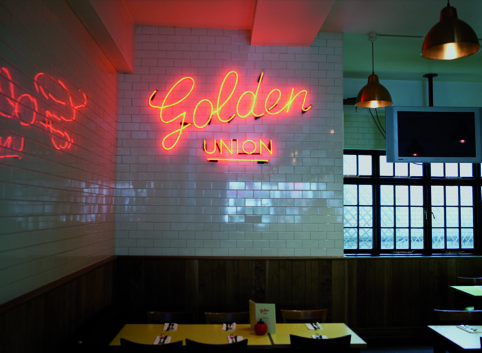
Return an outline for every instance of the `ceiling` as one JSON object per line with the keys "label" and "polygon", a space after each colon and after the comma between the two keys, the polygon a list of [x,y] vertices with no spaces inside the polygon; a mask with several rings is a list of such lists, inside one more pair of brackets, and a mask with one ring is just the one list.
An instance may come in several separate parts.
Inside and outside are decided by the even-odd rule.
{"label": "ceiling", "polygon": [[[449,61],[436,61],[424,59],[419,56],[424,36],[439,19],[440,11],[448,3],[444,0],[191,0],[123,0],[136,25],[239,29],[250,31],[251,45],[309,46],[318,32],[344,32],[344,77],[349,78],[367,78],[371,71],[371,44],[368,40],[369,33],[375,33],[378,39],[374,42],[375,62],[375,73],[380,76],[380,80],[389,79],[423,80],[423,75],[427,73],[438,73],[437,80],[448,81],[482,82],[482,52],[467,58]],[[481,39],[482,35],[482,0],[451,0],[451,5],[457,9],[459,18],[468,23]]]}

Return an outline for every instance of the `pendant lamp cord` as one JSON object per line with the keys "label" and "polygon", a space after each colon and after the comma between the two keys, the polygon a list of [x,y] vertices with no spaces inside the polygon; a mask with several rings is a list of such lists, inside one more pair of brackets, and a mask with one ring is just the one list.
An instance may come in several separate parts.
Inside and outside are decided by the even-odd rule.
{"label": "pendant lamp cord", "polygon": [[375,41],[371,41],[372,47],[372,76],[374,73],[374,44],[373,42]]}

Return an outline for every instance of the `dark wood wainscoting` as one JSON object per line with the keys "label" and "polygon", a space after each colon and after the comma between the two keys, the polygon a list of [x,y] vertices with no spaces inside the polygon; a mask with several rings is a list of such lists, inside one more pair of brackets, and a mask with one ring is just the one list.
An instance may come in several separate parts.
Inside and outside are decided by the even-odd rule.
{"label": "dark wood wainscoting", "polygon": [[0,306],[0,352],[10,353],[19,352],[62,352],[62,347],[71,336],[105,307],[112,304],[115,299],[116,258],[113,257],[91,266]]}
{"label": "dark wood wainscoting", "polygon": [[467,301],[449,287],[456,284],[456,276],[482,276],[482,257],[453,256],[435,257],[392,257],[300,258],[196,258],[144,257],[119,257],[119,271],[124,275],[119,293],[131,310],[131,321],[143,321],[145,310],[184,310],[195,311],[197,322],[203,322],[203,311],[247,311],[249,299],[259,302],[276,303],[278,311],[277,319],[281,322],[280,308],[292,309],[329,308],[328,320],[334,322],[344,322],[366,338],[427,335],[426,325],[437,323],[433,313],[434,308],[463,308]]}
{"label": "dark wood wainscoting", "polygon": [[427,325],[436,323],[433,313],[434,308],[462,308],[469,304],[467,299],[449,288],[456,283],[456,276],[482,276],[482,257],[455,256],[439,257],[385,257],[305,258],[236,258],[148,257],[122,256],[110,259],[0,306],[0,352],[54,352],[64,345],[67,339],[106,307],[116,303],[126,309],[126,322],[145,322],[145,310],[195,311],[197,322],[204,322],[203,312],[208,311],[248,311],[248,301],[275,303],[278,309],[277,318],[280,323],[279,308],[295,309],[328,308],[330,322],[345,322],[368,342],[379,338],[400,337],[404,338],[428,335]]}

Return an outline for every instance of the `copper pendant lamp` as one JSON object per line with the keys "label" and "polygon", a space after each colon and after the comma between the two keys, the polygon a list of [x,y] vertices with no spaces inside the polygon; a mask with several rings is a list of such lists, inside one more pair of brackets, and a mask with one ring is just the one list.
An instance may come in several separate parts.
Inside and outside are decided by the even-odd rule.
{"label": "copper pendant lamp", "polygon": [[377,75],[374,74],[374,54],[373,43],[376,39],[376,36],[374,34],[370,34],[369,39],[372,44],[372,74],[368,78],[368,82],[360,91],[357,96],[356,102],[355,106],[362,108],[380,108],[388,106],[392,104],[391,95],[385,87],[379,83],[379,79]]}
{"label": "copper pendant lamp", "polygon": [[447,6],[440,11],[440,21],[432,27],[424,39],[421,56],[428,59],[437,60],[452,60],[472,55],[480,51],[481,47],[477,36],[473,29],[465,22],[458,18],[456,9],[450,5],[449,0]]}

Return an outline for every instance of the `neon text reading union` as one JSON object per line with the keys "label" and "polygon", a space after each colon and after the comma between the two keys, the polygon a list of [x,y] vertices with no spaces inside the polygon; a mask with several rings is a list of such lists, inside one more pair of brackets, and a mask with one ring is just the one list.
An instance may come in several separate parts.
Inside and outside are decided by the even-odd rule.
{"label": "neon text reading union", "polygon": [[[181,138],[183,131],[193,125],[198,129],[202,129],[209,125],[214,115],[221,123],[228,123],[236,117],[244,119],[250,116],[258,118],[266,114],[271,115],[276,115],[284,112],[288,113],[291,107],[298,96],[302,96],[301,111],[306,113],[312,106],[305,107],[307,91],[303,89],[295,94],[293,87],[285,104],[281,108],[277,108],[282,96],[281,90],[277,88],[271,90],[266,96],[262,107],[258,107],[258,97],[264,74],[265,73],[261,73],[255,90],[251,91],[247,90],[240,95],[236,104],[235,112],[226,113],[222,110],[232,97],[235,92],[238,81],[238,73],[235,71],[230,71],[226,75],[221,83],[216,101],[214,102],[206,98],[198,101],[194,108],[192,115],[192,123],[186,122],[186,111],[174,117],[166,117],[162,114],[168,108],[174,107],[180,104],[190,96],[195,86],[195,80],[191,77],[184,77],[177,81],[166,94],[161,105],[154,105],[153,101],[158,91],[156,90],[152,93],[149,99],[149,104],[152,108],[159,109],[159,117],[162,122],[166,124],[180,120],[179,128],[165,136],[161,143],[164,149],[169,150],[175,147]],[[208,116],[204,123],[197,122],[197,112],[201,105],[208,106]],[[181,84],[191,86],[184,96],[176,90]],[[242,101],[247,99],[251,99],[247,109],[241,109]],[[176,100],[170,96],[182,97],[172,103],[169,99]],[[230,90],[225,88],[225,86],[231,86]],[[222,116],[228,117],[223,120]],[[168,141],[172,141],[169,146]]]}

